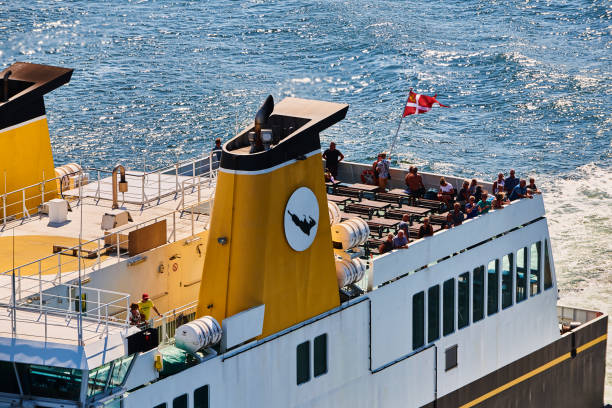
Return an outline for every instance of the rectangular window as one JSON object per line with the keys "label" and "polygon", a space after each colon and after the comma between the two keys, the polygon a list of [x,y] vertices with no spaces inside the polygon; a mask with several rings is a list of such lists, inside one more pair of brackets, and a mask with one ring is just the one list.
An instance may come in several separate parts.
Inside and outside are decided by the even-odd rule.
{"label": "rectangular window", "polygon": [[475,268],[473,272],[473,322],[476,322],[484,318],[484,295],[485,281],[484,266],[480,266]]}
{"label": "rectangular window", "polygon": [[544,269],[544,289],[548,289],[552,287],[553,286],[552,275],[550,255],[549,249],[548,240],[545,240]]}
{"label": "rectangular window", "polygon": [[209,406],[209,388],[208,384],[198,388],[194,391],[194,408],[208,408]]}
{"label": "rectangular window", "polygon": [[533,296],[540,293],[541,289],[540,283],[541,269],[540,265],[541,251],[541,242],[532,243],[530,253],[530,290],[531,296]]}
{"label": "rectangular window", "polygon": [[173,408],[188,408],[188,398],[187,394],[182,394],[181,396],[174,398],[173,403]]}
{"label": "rectangular window", "polygon": [[440,289],[439,285],[428,288],[428,315],[427,313],[428,321],[428,342],[432,342],[436,340],[440,337]]}
{"label": "rectangular window", "polygon": [[527,248],[525,247],[517,250],[516,271],[516,303],[520,302],[526,299],[527,281]]}
{"label": "rectangular window", "polygon": [[498,260],[493,260],[489,262],[487,270],[487,277],[488,281],[487,288],[487,314],[489,316],[498,312],[499,288],[499,269]]}
{"label": "rectangular window", "polygon": [[503,256],[502,261],[502,309],[510,307],[513,303],[512,299],[513,287],[513,276],[512,272],[514,260],[513,257],[513,253]]}
{"label": "rectangular window", "polygon": [[323,334],[318,336],[314,340],[314,378],[319,376],[327,373],[327,334]]}
{"label": "rectangular window", "polygon": [[311,342],[307,341],[302,343],[297,346],[296,354],[297,370],[297,384],[299,385],[309,381],[310,379],[310,343]]}
{"label": "rectangular window", "polygon": [[455,279],[449,279],[443,283],[443,335],[445,336],[450,334],[454,332],[454,318],[455,296]]}
{"label": "rectangular window", "polygon": [[445,350],[445,371],[447,371],[453,368],[457,367],[458,360],[457,355],[458,349],[458,345],[455,345],[450,347]]}
{"label": "rectangular window", "polygon": [[412,330],[413,340],[413,349],[416,349],[424,345],[424,292],[422,291],[413,296],[412,308],[413,314],[413,326]]}
{"label": "rectangular window", "polygon": [[469,325],[469,308],[470,300],[469,296],[470,276],[469,272],[466,272],[458,276],[458,328],[460,329]]}

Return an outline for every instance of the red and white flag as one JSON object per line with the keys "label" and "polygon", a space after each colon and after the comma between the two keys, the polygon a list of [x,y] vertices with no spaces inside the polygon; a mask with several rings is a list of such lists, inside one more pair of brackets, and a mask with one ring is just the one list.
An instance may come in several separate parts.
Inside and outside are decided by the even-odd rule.
{"label": "red and white flag", "polygon": [[436,98],[437,94],[432,97],[432,96],[417,94],[410,90],[408,100],[404,108],[403,117],[413,114],[422,114],[427,112],[431,110],[433,105],[437,104],[442,107],[450,107],[440,103]]}

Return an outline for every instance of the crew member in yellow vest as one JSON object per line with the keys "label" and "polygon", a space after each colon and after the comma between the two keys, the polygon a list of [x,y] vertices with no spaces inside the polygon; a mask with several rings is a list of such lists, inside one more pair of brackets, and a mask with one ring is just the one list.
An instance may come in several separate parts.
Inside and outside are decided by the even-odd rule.
{"label": "crew member in yellow vest", "polygon": [[161,315],[151,299],[150,299],[148,294],[144,293],[142,295],[142,300],[138,302],[138,307],[141,314],[145,321],[149,320],[151,313],[152,308],[158,316],[162,316]]}

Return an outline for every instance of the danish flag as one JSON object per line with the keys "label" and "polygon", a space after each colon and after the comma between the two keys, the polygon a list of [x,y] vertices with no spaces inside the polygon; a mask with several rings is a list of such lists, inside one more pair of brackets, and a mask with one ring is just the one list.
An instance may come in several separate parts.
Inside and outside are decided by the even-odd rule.
{"label": "danish flag", "polygon": [[417,94],[410,90],[408,99],[403,112],[403,117],[413,114],[422,114],[427,112],[431,110],[433,105],[437,104],[442,107],[450,107],[440,103],[436,98],[437,94],[432,97],[432,96]]}

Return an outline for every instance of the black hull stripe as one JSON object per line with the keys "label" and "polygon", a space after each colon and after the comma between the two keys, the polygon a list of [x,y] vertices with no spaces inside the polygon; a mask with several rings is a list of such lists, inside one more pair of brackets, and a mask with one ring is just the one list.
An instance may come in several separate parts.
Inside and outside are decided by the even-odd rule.
{"label": "black hull stripe", "polygon": [[[571,358],[573,353],[569,352],[565,354],[509,382],[467,403],[460,406],[460,408],[470,408],[504,391],[520,383],[565,361]],[[576,352],[580,353],[602,342],[607,340],[607,334],[605,334],[577,348]]]}

